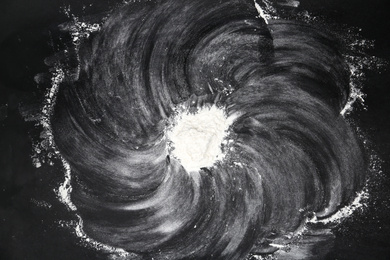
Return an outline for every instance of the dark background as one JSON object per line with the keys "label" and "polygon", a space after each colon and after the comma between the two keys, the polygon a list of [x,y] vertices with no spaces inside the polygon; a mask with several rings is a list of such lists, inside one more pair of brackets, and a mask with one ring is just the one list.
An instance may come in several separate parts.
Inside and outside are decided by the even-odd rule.
{"label": "dark background", "polygon": [[[72,14],[78,16],[99,14],[108,10],[120,2],[112,0],[0,0],[0,234],[0,259],[106,259],[107,255],[84,246],[66,229],[57,224],[59,220],[74,220],[74,218],[56,198],[53,190],[63,179],[63,172],[60,167],[61,163],[55,160],[55,166],[44,165],[37,169],[33,166],[31,159],[33,140],[39,139],[40,128],[33,122],[26,122],[22,115],[25,111],[30,112],[38,109],[47,85],[34,83],[34,76],[39,73],[48,71],[48,67],[43,63],[45,58],[52,55],[60,46],[53,40],[59,24],[70,20],[60,9],[70,5]],[[381,71],[366,71],[365,92],[367,109],[357,108],[350,118],[356,124],[371,143],[371,147],[383,162],[377,166],[376,174],[371,176],[369,188],[370,196],[367,209],[358,212],[335,228],[336,242],[326,259],[390,259],[390,70]],[[301,0],[301,8],[318,15],[324,15],[334,22],[361,28],[362,37],[375,41],[375,47],[368,54],[390,61],[390,38],[389,34],[390,22],[386,0]],[[40,206],[35,202],[45,200],[49,204]]]}

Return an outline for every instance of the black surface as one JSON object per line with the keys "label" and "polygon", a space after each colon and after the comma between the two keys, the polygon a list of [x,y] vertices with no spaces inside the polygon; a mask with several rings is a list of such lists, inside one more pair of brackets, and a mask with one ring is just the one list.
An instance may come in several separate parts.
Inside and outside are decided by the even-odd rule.
{"label": "black surface", "polygon": [[[68,230],[59,227],[52,221],[63,218],[71,218],[61,204],[54,198],[52,189],[64,178],[59,168],[46,166],[36,169],[31,165],[31,137],[37,134],[33,123],[24,121],[19,111],[19,106],[31,100],[31,96],[41,97],[43,90],[33,81],[35,74],[48,71],[42,60],[53,52],[48,31],[60,23],[69,19],[59,11],[61,6],[70,5],[75,14],[85,14],[99,12],[113,5],[114,1],[50,1],[46,0],[34,1],[21,0],[17,1],[3,0],[0,4],[0,172],[0,236],[0,259],[107,259],[105,255],[82,246]],[[383,161],[382,166],[383,174],[375,179],[370,190],[369,206],[364,212],[358,213],[335,230],[337,235],[334,247],[326,259],[390,259],[390,253],[390,106],[390,73],[385,71],[381,75],[374,72],[368,72],[364,91],[367,95],[366,100],[367,110],[359,109],[352,116],[371,142],[374,149]],[[307,1],[301,1],[301,7],[318,14],[324,14],[338,22],[362,28],[362,35],[368,39],[376,40],[375,47],[370,54],[390,60],[390,42],[388,31],[390,27],[385,0],[361,1]],[[43,199],[51,198],[52,210],[35,206],[31,199]],[[83,10],[83,6],[94,2],[94,7]]]}

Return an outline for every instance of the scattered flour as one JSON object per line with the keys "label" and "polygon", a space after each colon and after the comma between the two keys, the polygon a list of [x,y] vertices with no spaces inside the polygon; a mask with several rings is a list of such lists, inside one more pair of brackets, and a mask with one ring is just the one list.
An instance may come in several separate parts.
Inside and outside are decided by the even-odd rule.
{"label": "scattered flour", "polygon": [[335,223],[339,223],[343,220],[352,215],[357,209],[361,209],[365,207],[366,207],[366,202],[368,198],[368,191],[364,189],[360,192],[358,192],[354,200],[351,204],[344,207],[339,210],[334,214],[327,218],[319,220],[314,214],[314,217],[308,220],[308,223],[320,223],[324,224]]}
{"label": "scattered flour", "polygon": [[173,126],[167,134],[173,148],[171,154],[180,161],[182,165],[188,172],[197,171],[203,167],[210,167],[214,165],[214,163],[223,159],[225,154],[222,150],[221,145],[228,133],[228,129],[236,117],[227,117],[224,111],[216,106],[213,106],[209,108],[201,108],[194,114],[186,112],[181,113],[177,116]]}
{"label": "scattered flour", "polygon": [[277,15],[277,11],[273,6],[271,2],[267,0],[263,0],[258,2],[255,0],[254,0],[254,4],[256,9],[259,14],[258,18],[259,17],[263,19],[267,25],[269,22],[269,20],[275,19],[279,19],[279,17]]}

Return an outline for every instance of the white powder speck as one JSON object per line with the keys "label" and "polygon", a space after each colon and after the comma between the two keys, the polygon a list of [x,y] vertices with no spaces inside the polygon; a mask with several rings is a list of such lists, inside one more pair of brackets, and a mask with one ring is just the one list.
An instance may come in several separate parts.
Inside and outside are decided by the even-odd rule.
{"label": "white powder speck", "polygon": [[199,109],[195,114],[187,113],[182,113],[177,116],[173,127],[167,134],[173,148],[171,154],[180,161],[182,165],[188,172],[197,171],[203,167],[209,167],[213,166],[215,162],[222,160],[224,158],[224,154],[221,148],[221,145],[228,133],[228,128],[236,117],[227,117],[224,111],[216,106],[213,106]]}
{"label": "white powder speck", "polygon": [[53,206],[51,204],[45,201],[41,200],[39,200],[32,198],[31,200],[32,204],[33,202],[36,206],[48,209],[49,209]]}
{"label": "white powder speck", "polygon": [[285,245],[272,243],[268,245],[271,245],[269,246],[275,247],[281,249],[279,248],[284,248],[287,246]]}
{"label": "white powder speck", "polygon": [[243,164],[240,162],[233,162],[234,165],[238,167],[243,168]]}

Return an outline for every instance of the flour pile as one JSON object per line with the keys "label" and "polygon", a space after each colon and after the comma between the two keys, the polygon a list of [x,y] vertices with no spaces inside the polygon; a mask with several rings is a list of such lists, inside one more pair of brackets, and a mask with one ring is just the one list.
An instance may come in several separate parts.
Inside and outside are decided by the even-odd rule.
{"label": "flour pile", "polygon": [[223,159],[225,154],[220,147],[228,133],[228,129],[234,119],[233,117],[226,117],[224,111],[216,106],[213,106],[209,108],[202,108],[194,114],[190,113],[183,113],[178,115],[174,126],[168,133],[168,137],[172,143],[173,149],[171,154],[180,161],[182,165],[188,172],[197,171],[203,167],[211,167],[214,163]]}

